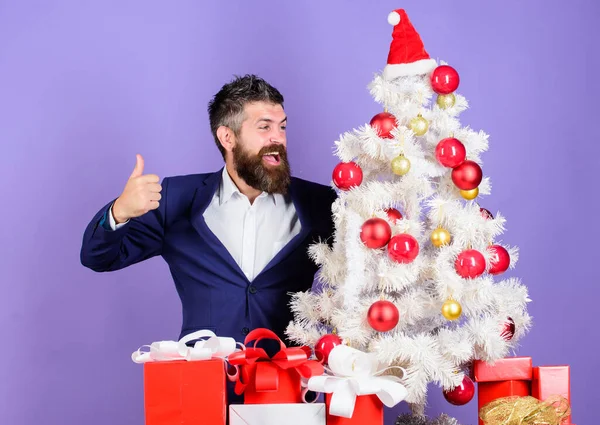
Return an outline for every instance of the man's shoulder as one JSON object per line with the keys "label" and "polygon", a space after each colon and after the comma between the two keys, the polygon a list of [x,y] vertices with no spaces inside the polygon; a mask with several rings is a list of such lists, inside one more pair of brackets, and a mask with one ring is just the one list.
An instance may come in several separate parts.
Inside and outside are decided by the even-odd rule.
{"label": "man's shoulder", "polygon": [[181,175],[177,175],[165,177],[164,181],[168,186],[169,189],[181,189],[196,188],[202,186],[205,180],[213,175],[219,172],[212,172],[208,173],[189,174]]}
{"label": "man's shoulder", "polygon": [[162,182],[163,192],[163,199],[166,206],[167,224],[171,225],[183,216],[188,216],[191,208],[200,191],[209,189],[208,182],[218,177],[218,171],[210,173],[188,174],[177,175],[165,177]]}
{"label": "man's shoulder", "polygon": [[332,187],[326,185],[296,177],[292,177],[292,182],[295,186],[301,190],[316,193],[328,194],[335,193]]}
{"label": "man's shoulder", "polygon": [[312,204],[317,206],[325,204],[331,204],[337,197],[336,191],[330,186],[307,180],[296,177],[292,177],[292,181],[293,189],[299,196]]}
{"label": "man's shoulder", "polygon": [[219,177],[219,171],[210,173],[191,174],[177,175],[165,177],[162,184],[164,193],[162,194],[166,196],[169,208],[173,211],[179,208],[188,208],[196,197],[200,191],[209,190],[214,190],[214,185],[207,183],[215,183],[214,179]]}
{"label": "man's shoulder", "polygon": [[309,210],[313,221],[313,227],[318,235],[325,240],[329,238],[333,233],[334,225],[332,215],[332,205],[337,198],[337,192],[330,186],[303,179],[292,177],[293,189],[297,195],[297,200]]}

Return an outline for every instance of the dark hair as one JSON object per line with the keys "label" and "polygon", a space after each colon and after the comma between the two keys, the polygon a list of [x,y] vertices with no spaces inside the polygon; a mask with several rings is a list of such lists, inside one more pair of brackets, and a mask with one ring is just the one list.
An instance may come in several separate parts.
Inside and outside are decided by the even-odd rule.
{"label": "dark hair", "polygon": [[265,102],[283,105],[284,99],[279,91],[261,78],[255,75],[246,75],[242,77],[237,76],[229,83],[223,86],[208,104],[208,109],[211,131],[216,144],[225,160],[225,151],[218,139],[217,134],[217,130],[221,125],[230,128],[237,137],[244,119],[243,113],[245,104],[255,102]]}

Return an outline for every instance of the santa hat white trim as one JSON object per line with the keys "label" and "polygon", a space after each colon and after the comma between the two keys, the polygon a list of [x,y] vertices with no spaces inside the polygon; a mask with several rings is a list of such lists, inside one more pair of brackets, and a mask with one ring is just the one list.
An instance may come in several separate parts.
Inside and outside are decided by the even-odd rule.
{"label": "santa hat white trim", "polygon": [[401,19],[401,17],[399,13],[395,11],[393,11],[388,15],[387,20],[390,25],[394,26],[400,23]]}
{"label": "santa hat white trim", "polygon": [[415,62],[399,64],[387,64],[383,71],[383,77],[387,80],[391,80],[400,77],[414,75],[423,75],[432,72],[437,66],[437,62],[433,59],[423,59]]}

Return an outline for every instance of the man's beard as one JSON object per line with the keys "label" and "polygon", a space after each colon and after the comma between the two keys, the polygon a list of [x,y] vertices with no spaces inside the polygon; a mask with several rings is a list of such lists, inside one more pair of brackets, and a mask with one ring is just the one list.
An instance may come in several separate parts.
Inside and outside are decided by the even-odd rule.
{"label": "man's beard", "polygon": [[[291,180],[291,173],[286,151],[283,145],[273,145],[262,148],[258,154],[252,154],[248,152],[238,143],[233,149],[233,155],[234,167],[239,177],[243,179],[249,186],[261,191],[273,194],[286,194]],[[278,152],[280,164],[267,167],[263,162],[263,155],[272,152]]]}

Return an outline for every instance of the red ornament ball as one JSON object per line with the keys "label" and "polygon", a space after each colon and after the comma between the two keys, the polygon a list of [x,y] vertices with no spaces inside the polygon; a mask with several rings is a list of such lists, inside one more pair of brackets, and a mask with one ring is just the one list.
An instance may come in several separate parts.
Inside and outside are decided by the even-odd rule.
{"label": "red ornament ball", "polygon": [[469,377],[465,375],[461,384],[452,390],[443,392],[445,399],[451,404],[455,405],[460,406],[464,405],[468,403],[473,399],[475,392],[475,387],[473,381]]}
{"label": "red ornament ball", "polygon": [[342,162],[337,165],[334,169],[332,174],[332,178],[335,185],[341,190],[348,190],[355,186],[359,186],[362,182],[363,176],[362,169],[354,162]]}
{"label": "red ornament ball", "polygon": [[405,264],[410,263],[416,258],[419,252],[419,245],[417,240],[412,236],[408,234],[400,234],[392,237],[388,244],[388,255],[390,259],[396,262]]}
{"label": "red ornament ball", "polygon": [[385,300],[381,300],[372,304],[368,311],[367,317],[369,325],[374,329],[380,332],[384,332],[392,330],[398,323],[399,319],[399,312],[396,306],[392,302]]}
{"label": "red ornament ball", "polygon": [[370,124],[378,133],[379,137],[384,138],[393,139],[393,136],[390,132],[397,127],[397,122],[395,116],[387,112],[383,112],[376,115],[371,119]]}
{"label": "red ornament ball", "polygon": [[446,167],[454,168],[463,163],[466,158],[466,149],[463,143],[456,138],[450,137],[441,140],[436,147],[435,152],[436,158],[440,164]]}
{"label": "red ornament ball", "polygon": [[509,341],[514,337],[515,331],[516,329],[515,324],[512,318],[508,317],[506,321],[501,326],[501,337],[507,341]]}
{"label": "red ornament ball", "polygon": [[458,88],[460,80],[459,76],[457,72],[453,67],[446,65],[441,65],[436,68],[433,72],[431,76],[431,82],[433,90],[437,93],[443,95],[449,94],[453,92]]}
{"label": "red ornament ball", "polygon": [[360,237],[361,240],[367,247],[375,249],[385,246],[389,242],[392,233],[390,225],[386,220],[379,218],[371,218],[364,223],[361,228]]}
{"label": "red ornament ball", "polygon": [[400,220],[404,217],[402,215],[397,209],[393,208],[389,208],[384,210],[386,213],[389,220],[394,224],[399,220]]}
{"label": "red ornament ball", "polygon": [[491,266],[488,272],[493,275],[498,275],[504,273],[509,268],[510,264],[510,256],[507,250],[503,247],[499,245],[492,245],[488,247],[488,251],[492,254],[490,261]]}
{"label": "red ornament ball", "polygon": [[480,208],[480,212],[483,218],[484,217],[486,219],[494,219],[493,214],[488,210],[484,208]]}
{"label": "red ornament ball", "polygon": [[451,176],[454,183],[460,190],[472,190],[478,187],[482,180],[483,176],[482,169],[476,162],[470,160],[466,160],[453,169]]}
{"label": "red ornament ball", "polygon": [[460,276],[464,278],[477,278],[485,272],[486,264],[483,254],[478,251],[473,249],[463,251],[459,254],[455,262],[455,269]]}
{"label": "red ornament ball", "polygon": [[314,350],[317,360],[327,365],[329,355],[332,350],[335,346],[342,345],[342,340],[338,335],[334,334],[326,334],[319,339],[315,345]]}

